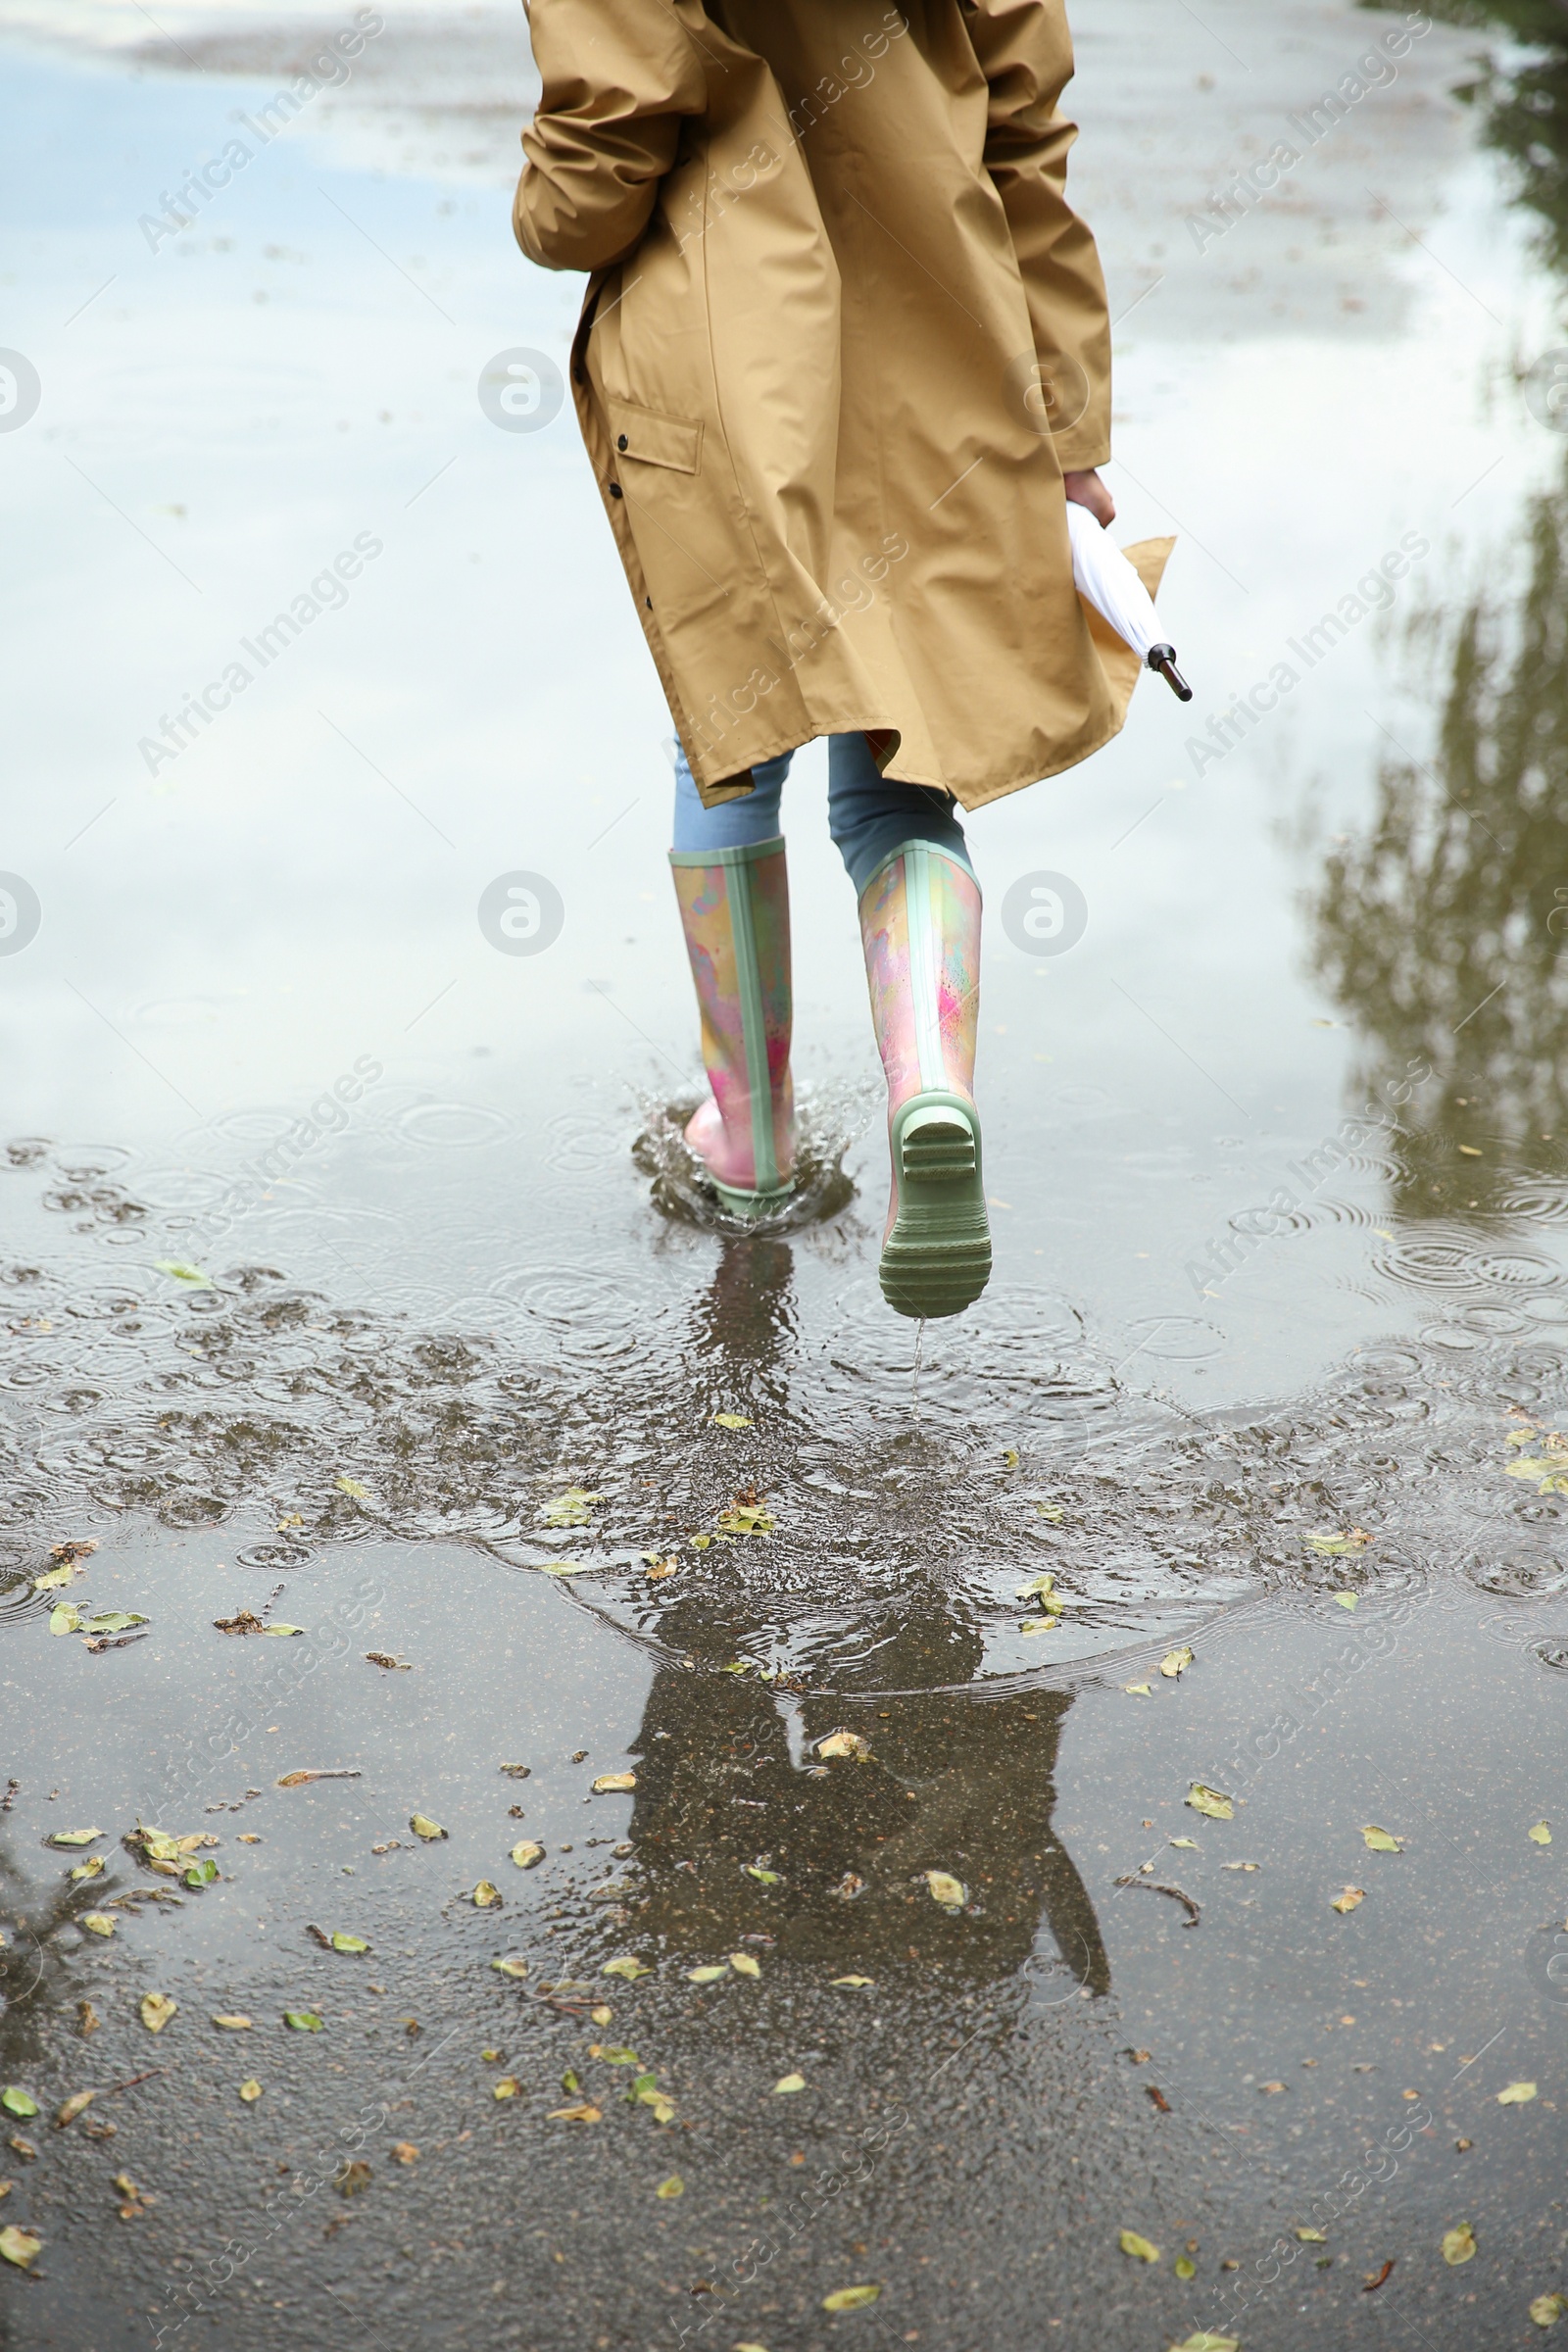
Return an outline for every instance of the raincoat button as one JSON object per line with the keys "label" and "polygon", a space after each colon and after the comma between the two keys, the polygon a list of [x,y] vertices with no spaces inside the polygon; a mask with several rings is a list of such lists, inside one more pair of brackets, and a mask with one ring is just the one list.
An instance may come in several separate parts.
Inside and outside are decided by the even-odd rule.
{"label": "raincoat button", "polygon": [[609,486],[610,494],[612,498],[619,499],[624,495],[619,483],[612,482]]}
{"label": "raincoat button", "polygon": [[629,446],[627,435],[621,434],[618,438],[616,443],[617,449],[621,452],[626,452]]}

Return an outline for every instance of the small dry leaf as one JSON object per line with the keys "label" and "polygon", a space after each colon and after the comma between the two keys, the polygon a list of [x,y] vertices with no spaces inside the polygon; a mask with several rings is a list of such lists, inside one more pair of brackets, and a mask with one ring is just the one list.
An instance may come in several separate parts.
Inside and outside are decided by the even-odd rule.
{"label": "small dry leaf", "polygon": [[1496,2104],[1523,2104],[1534,2100],[1538,2094],[1538,2085],[1531,2082],[1514,2082],[1496,2094]]}
{"label": "small dry leaf", "polygon": [[56,1847],[79,1847],[89,1844],[104,1835],[101,1830],[94,1828],[83,1830],[63,1830],[52,1834],[45,1842]]}
{"label": "small dry leaf", "polygon": [[592,1782],[591,1788],[594,1793],[622,1792],[633,1790],[636,1786],[636,1776],[634,1772],[601,1775]]}
{"label": "small dry leaf", "polygon": [[509,2076],[498,2079],[493,2086],[492,2097],[499,2101],[510,2100],[519,2094],[521,2086],[515,2078]]}
{"label": "small dry leaf", "polygon": [[334,2184],[342,2196],[351,2197],[363,2191],[371,2182],[372,2171],[368,2163],[362,2159],[355,2159],[348,2162],[336,2177]]}
{"label": "small dry leaf", "polygon": [[176,2013],[177,2003],[171,1997],[156,1991],[150,1991],[141,1998],[140,2007],[141,2022],[150,2033],[159,2034]]}
{"label": "small dry leaf", "polygon": [[1331,1905],[1339,1914],[1348,1915],[1364,1900],[1365,1890],[1357,1887],[1347,1886],[1339,1896],[1333,1899]]}
{"label": "small dry leaf", "polygon": [[255,2079],[250,2079],[239,2084],[238,2095],[244,2103],[253,2103],[263,2096],[263,2084]]}
{"label": "small dry leaf", "polygon": [[482,1880],[476,1884],[472,1893],[471,1900],[476,1907],[485,1908],[498,1904],[502,1899],[498,1888],[490,1881]]}
{"label": "small dry leaf", "polygon": [[1543,1846],[1551,1844],[1551,1834],[1548,1824],[1544,1820],[1531,1828],[1527,1834],[1531,1840]]}
{"label": "small dry leaf", "polygon": [[1184,1802],[1207,1817],[1218,1820],[1229,1820],[1234,1818],[1233,1800],[1228,1795],[1200,1782],[1194,1782]]}
{"label": "small dry leaf", "polygon": [[866,2307],[878,2299],[882,2290],[880,2284],[869,2283],[856,2285],[837,2290],[823,2298],[821,2308],[832,2313],[855,2310]]}
{"label": "small dry leaf", "polygon": [[729,1972],[724,1965],[709,1965],[696,1968],[687,1972],[687,1981],[697,1984],[710,1984],[725,1978]]}
{"label": "small dry leaf", "polygon": [[1190,1645],[1183,1644],[1171,1650],[1160,1663],[1159,1673],[1167,1679],[1178,1679],[1194,1661],[1194,1652]]}
{"label": "small dry leaf", "polygon": [[1152,1695],[1152,1687],[1149,1683],[1137,1683],[1123,1687],[1124,1693],[1134,1695]]}
{"label": "small dry leaf", "polygon": [[875,1981],[865,1976],[848,1975],[830,1981],[834,1987],[858,1988],[872,1986]]}
{"label": "small dry leaf", "polygon": [[791,2094],[805,2090],[807,2086],[806,2079],[801,2074],[792,2072],[779,2079],[773,2085],[773,2095]]}
{"label": "small dry leaf", "polygon": [[213,2016],[211,2022],[215,2027],[229,2031],[238,2031],[251,2030],[253,2022],[249,2016],[239,2013],[218,2013]]}
{"label": "small dry leaf", "polygon": [[102,1936],[112,1936],[116,1932],[119,1923],[111,1917],[102,1913],[94,1912],[81,1915],[79,1923],[86,1930]]}
{"label": "small dry leaf", "polygon": [[872,1756],[869,1742],[860,1736],[846,1730],[840,1730],[816,1742],[816,1752],[821,1758],[850,1757],[864,1760]]}
{"label": "small dry leaf", "polygon": [[346,1476],[339,1476],[335,1483],[338,1490],[359,1501],[366,1501],[369,1499],[368,1492],[363,1484]]}
{"label": "small dry leaf", "polygon": [[435,1840],[448,1838],[448,1833],[442,1826],[423,1814],[416,1813],[410,1818],[410,1827],[416,1836],[425,1840]]}
{"label": "small dry leaf", "polygon": [[1269,2095],[1283,2093],[1286,2087],[1285,2083],[1281,2081],[1271,2081],[1257,2084],[1260,2093]]}
{"label": "small dry leaf", "polygon": [[728,1956],[730,1969],[741,1976],[755,1979],[760,1978],[761,1972],[759,1963],[754,1956],[744,1953],[733,1953]]}
{"label": "small dry leaf", "polygon": [[672,2200],[684,2195],[684,2183],[680,2176],[671,2176],[657,2186],[655,2192],[656,2197],[662,2200]]}
{"label": "small dry leaf", "polygon": [[1196,2265],[1189,2256],[1184,2253],[1176,2258],[1173,2268],[1176,2277],[1183,2281],[1189,2281],[1197,2276]]}
{"label": "small dry leaf", "polygon": [[548,2120],[563,2120],[594,2125],[602,2120],[602,2110],[591,2103],[586,2102],[550,2112]]}
{"label": "small dry leaf", "polygon": [[1326,2243],[1327,2239],[1325,2233],[1315,2229],[1304,2226],[1298,2226],[1295,2230],[1296,2237],[1302,2243]]}
{"label": "small dry leaf", "polygon": [[943,1909],[952,1913],[960,1910],[967,1900],[967,1890],[962,1882],[948,1872],[932,1869],[923,1875],[933,1900]]}
{"label": "small dry leaf", "polygon": [[1445,2232],[1442,2241],[1442,2251],[1445,2263],[1455,2268],[1471,2260],[1478,2250],[1470,2222],[1462,2222]]}
{"label": "small dry leaf", "polygon": [[392,2144],[390,2152],[394,2161],[403,2166],[411,2166],[418,2159],[419,2151],[415,2144],[405,2139]]}
{"label": "small dry leaf", "polygon": [[712,1415],[712,1419],[715,1425],[731,1430],[752,1427],[754,1422],[749,1417],[733,1413],[723,1412]]}
{"label": "small dry leaf", "polygon": [[1124,2230],[1119,2232],[1118,2244],[1124,2255],[1151,2264],[1158,2262],[1160,2258],[1160,2251],[1145,2237],[1133,2230]]}
{"label": "small dry leaf", "polygon": [[546,1850],[543,1844],[535,1840],[525,1839],[520,1841],[511,1849],[511,1858],[515,1866],[524,1870],[534,1867],[544,1859]]}
{"label": "small dry leaf", "polygon": [[92,2103],[98,2094],[96,2088],[89,2088],[74,2095],[65,2101],[58,2110],[55,2118],[56,2128],[66,2128]]}
{"label": "small dry leaf", "polygon": [[99,2030],[100,2021],[94,2008],[90,2001],[82,2000],[77,2002],[78,2033],[84,2037]]}
{"label": "small dry leaf", "polygon": [[28,2092],[17,2085],[8,2085],[0,2094],[0,2106],[9,2114],[26,2121],[39,2113],[38,2105]]}
{"label": "small dry leaf", "polygon": [[1360,1831],[1366,1845],[1370,1850],[1398,1853],[1402,1851],[1402,1839],[1374,1825],[1364,1825]]}
{"label": "small dry leaf", "polygon": [[1543,2328],[1552,2326],[1568,2311],[1568,2298],[1559,2293],[1546,2293],[1533,2299],[1528,2308],[1528,2315],[1534,2324]]}
{"label": "small dry leaf", "polygon": [[0,2230],[0,2258],[20,2269],[25,2270],[33,2261],[41,2249],[43,2240],[18,2228],[9,2226]]}
{"label": "small dry leaf", "polygon": [[1193,1850],[1201,1850],[1199,1841],[1183,1837],[1170,1838],[1168,1842],[1172,1847]]}
{"label": "small dry leaf", "polygon": [[380,1668],[391,1671],[412,1671],[412,1666],[390,1653],[377,1651],[365,1654],[367,1661],[376,1664]]}

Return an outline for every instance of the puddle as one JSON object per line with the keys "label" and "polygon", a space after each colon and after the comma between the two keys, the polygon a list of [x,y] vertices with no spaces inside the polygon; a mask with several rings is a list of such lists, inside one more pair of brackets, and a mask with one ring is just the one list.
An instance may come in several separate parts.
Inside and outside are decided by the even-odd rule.
{"label": "puddle", "polygon": [[[1559,1876],[1568,1566],[1553,1431],[1568,1427],[1565,448],[1548,397],[1561,334],[1560,59],[1516,10],[1428,27],[1271,197],[1208,232],[1210,194],[1401,21],[1378,10],[1212,7],[1152,43],[1132,0],[1080,26],[1078,187],[1102,229],[1117,325],[1121,529],[1178,532],[1169,602],[1198,703],[1137,701],[1127,732],[1088,768],[976,816],[969,839],[993,909],[1021,875],[1069,873],[1089,911],[1071,954],[1034,959],[990,927],[979,1063],[998,1274],[973,1311],[916,1335],[877,1290],[886,1150],[852,898],[824,833],[819,750],[789,783],[803,1186],[763,1232],[731,1231],[679,1138],[701,1078],[666,872],[667,727],[568,421],[498,434],[474,389],[499,350],[566,354],[578,286],[520,270],[504,213],[528,71],[514,18],[435,9],[400,21],[177,243],[149,248],[137,220],[326,22],[188,6],[1,3],[15,159],[13,314],[44,399],[4,452],[14,530],[37,555],[14,611],[8,850],[42,920],[0,970],[0,2220],[44,2241],[31,2273],[0,2263],[0,2338],[19,2350],[358,2342],[608,2352],[658,2344],[1174,2345],[1201,2330],[1258,2352],[1412,2335],[1441,2352],[1535,2339],[1531,2299],[1559,2292],[1568,1912]],[[240,710],[148,773],[146,731],[363,531],[383,551]],[[499,956],[475,910],[523,871],[561,901],[549,953]],[[1300,674],[1256,726],[1219,722],[1287,660]],[[1424,544],[1388,597],[1357,584],[1410,534]],[[217,1841],[153,1871],[135,1828]]]}

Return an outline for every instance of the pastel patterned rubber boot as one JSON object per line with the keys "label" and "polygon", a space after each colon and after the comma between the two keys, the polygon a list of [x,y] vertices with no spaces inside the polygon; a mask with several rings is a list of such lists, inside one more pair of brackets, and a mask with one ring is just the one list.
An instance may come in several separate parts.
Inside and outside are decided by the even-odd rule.
{"label": "pastel patterned rubber boot", "polygon": [[981,1295],[990,1277],[992,1250],[983,1191],[980,1124],[972,1090],[978,1007],[981,895],[972,873],[927,843],[906,842],[877,870],[861,895],[859,909],[872,1013],[889,1090],[892,1196],[878,1275],[888,1304],[906,1316],[938,1318],[958,1313]]}
{"label": "pastel patterned rubber boot", "polygon": [[792,1007],[788,885],[784,840],[780,837],[758,845],[669,856],[701,1016],[703,1056],[712,1093],[685,1127],[686,1140],[710,1169],[723,1206],[740,1217],[761,1217],[779,1208],[792,1195],[795,1130],[790,1055]]}

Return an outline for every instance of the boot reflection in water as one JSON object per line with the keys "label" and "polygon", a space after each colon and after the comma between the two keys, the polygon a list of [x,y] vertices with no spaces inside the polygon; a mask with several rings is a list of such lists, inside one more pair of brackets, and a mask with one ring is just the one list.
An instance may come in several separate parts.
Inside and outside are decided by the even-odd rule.
{"label": "boot reflection in water", "polygon": [[[981,1182],[980,1127],[972,1091],[979,976],[981,898],[953,802],[944,794],[884,779],[863,732],[829,738],[829,822],[858,899],[873,1018],[889,1089],[892,1193],[880,1271],[884,1297],[910,1317],[951,1315],[973,1301],[990,1277],[991,1251]],[[786,851],[778,813],[791,755],[759,766],[747,797],[705,809],[682,753],[677,761],[672,871],[701,1015],[704,1059],[712,1093],[687,1124],[686,1140],[708,1168],[725,1209],[744,1218],[764,1217],[783,1207],[794,1189],[795,1120],[790,1064],[792,1003]]]}

